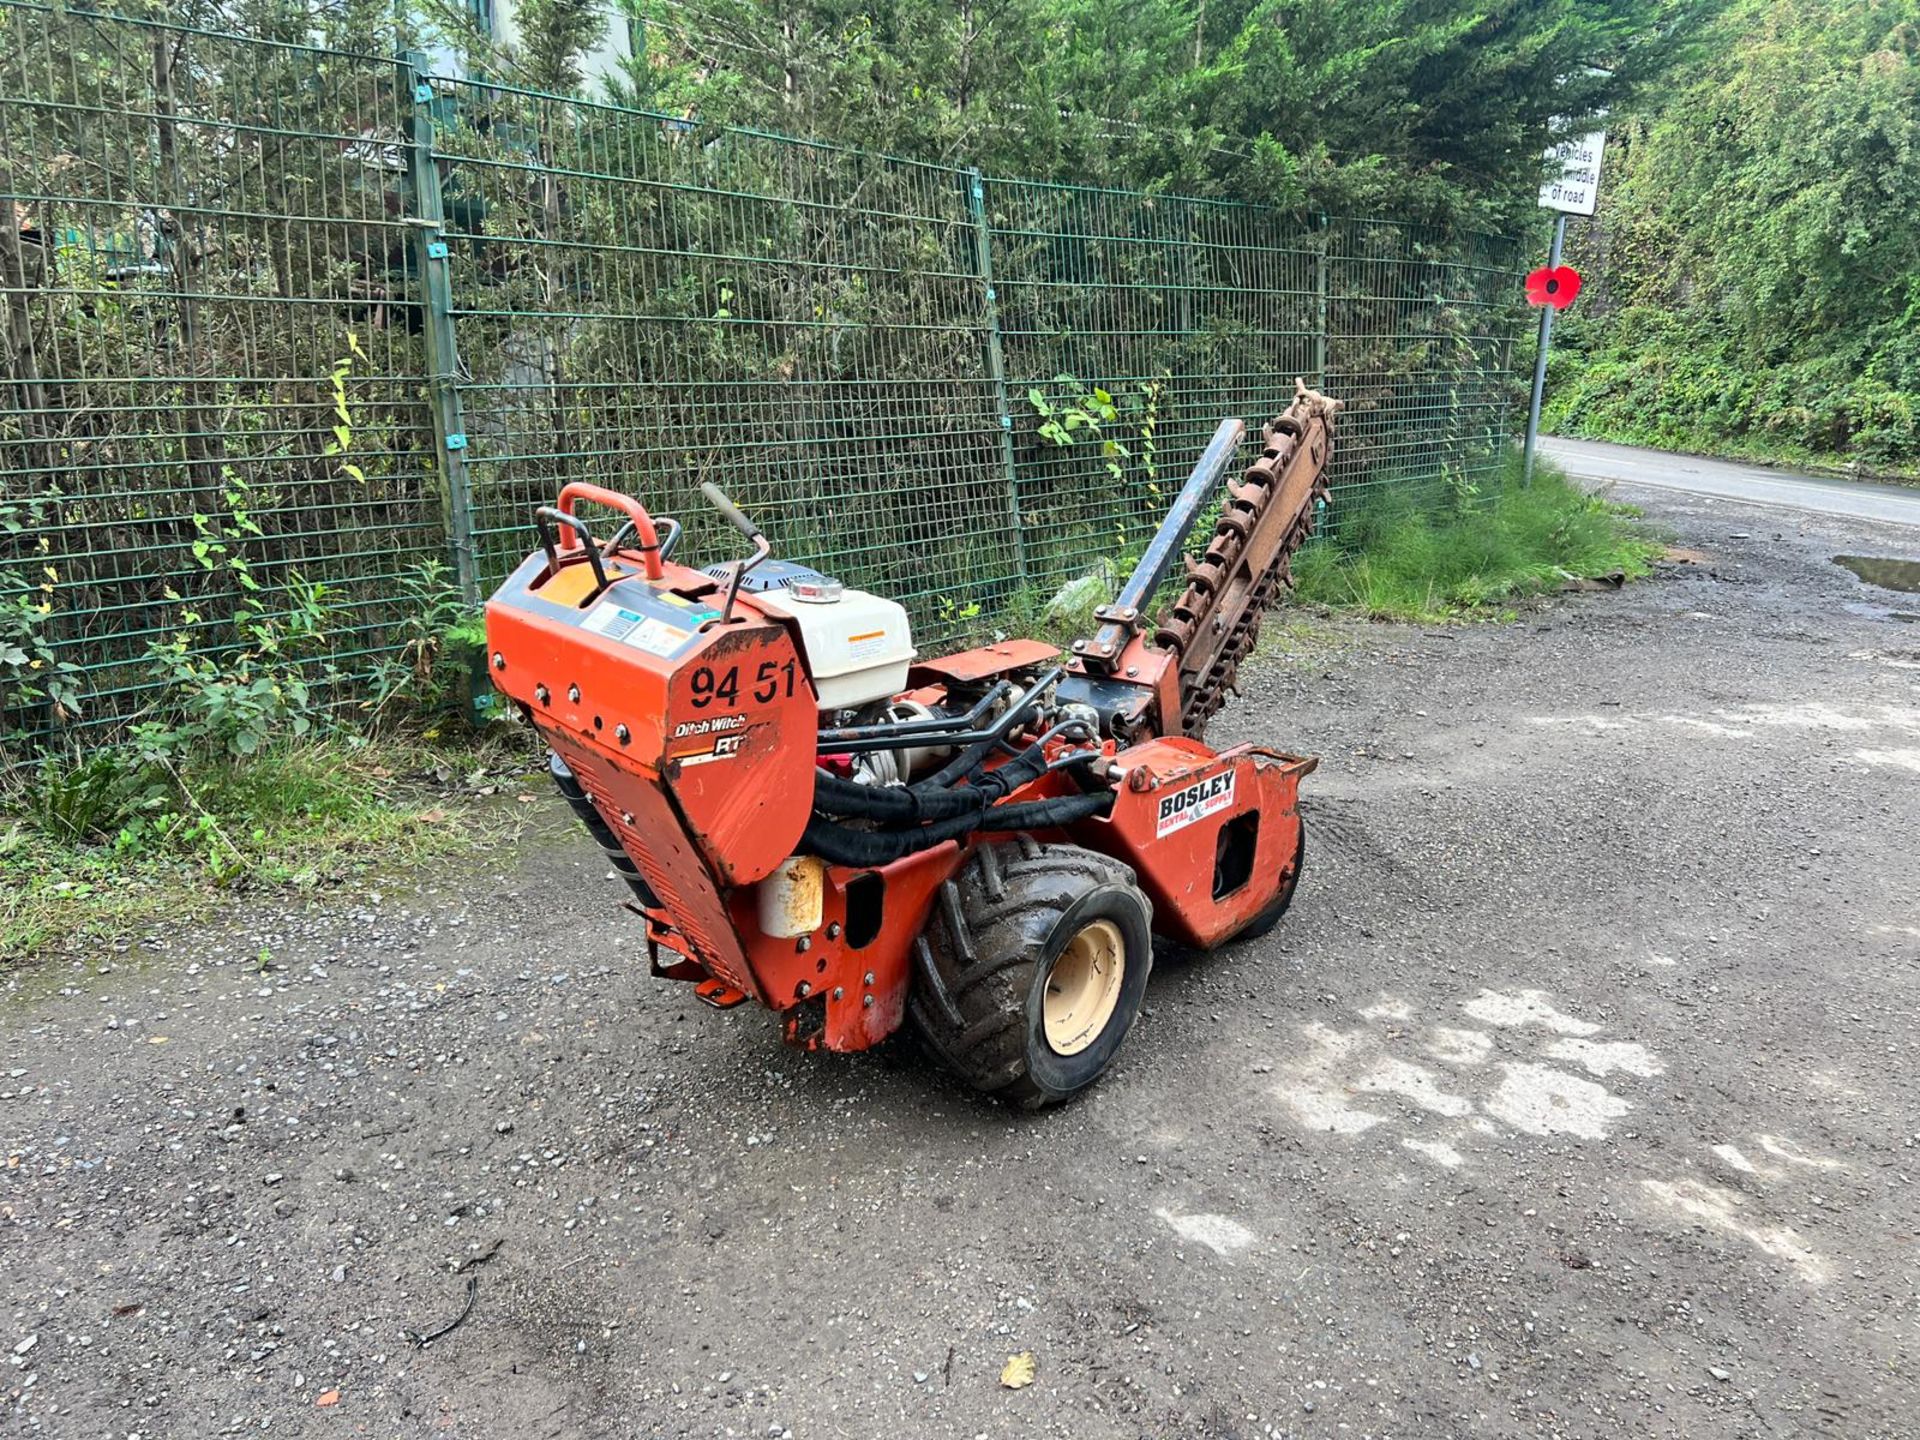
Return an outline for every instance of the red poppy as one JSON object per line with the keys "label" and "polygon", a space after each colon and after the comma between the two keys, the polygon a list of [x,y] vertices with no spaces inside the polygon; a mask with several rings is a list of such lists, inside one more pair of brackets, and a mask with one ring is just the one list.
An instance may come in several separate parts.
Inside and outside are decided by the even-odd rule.
{"label": "red poppy", "polygon": [[1568,265],[1537,268],[1526,276],[1526,292],[1529,305],[1537,307],[1549,305],[1558,310],[1565,310],[1579,294],[1582,282],[1579,273]]}

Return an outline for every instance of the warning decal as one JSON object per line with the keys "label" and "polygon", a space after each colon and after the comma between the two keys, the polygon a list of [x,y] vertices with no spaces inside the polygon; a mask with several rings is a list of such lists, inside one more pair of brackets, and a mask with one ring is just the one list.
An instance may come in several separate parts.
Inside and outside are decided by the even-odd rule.
{"label": "warning decal", "polygon": [[850,635],[847,640],[847,652],[850,658],[856,661],[865,661],[884,654],[888,647],[887,632],[883,629],[862,634]]}
{"label": "warning decal", "polygon": [[669,624],[660,619],[644,615],[610,602],[602,602],[582,623],[584,628],[618,642],[664,658],[671,658],[691,636],[692,632]]}
{"label": "warning decal", "polygon": [[1160,797],[1157,808],[1156,838],[1163,837],[1209,816],[1231,807],[1234,796],[1236,773],[1235,769],[1227,769],[1205,779],[1191,783]]}

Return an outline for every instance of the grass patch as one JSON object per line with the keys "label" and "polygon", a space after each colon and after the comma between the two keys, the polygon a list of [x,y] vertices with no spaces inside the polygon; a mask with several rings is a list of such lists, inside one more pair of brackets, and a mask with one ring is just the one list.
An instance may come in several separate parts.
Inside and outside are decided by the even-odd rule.
{"label": "grass patch", "polygon": [[1338,514],[1334,537],[1308,548],[1294,562],[1297,601],[1359,612],[1371,618],[1425,622],[1498,617],[1511,612],[1512,601],[1563,589],[1571,580],[1647,574],[1660,546],[1635,523],[1638,512],[1587,492],[1550,467],[1537,466],[1531,487],[1520,486],[1517,459],[1494,488],[1469,496],[1436,496],[1433,489],[1388,487]]}
{"label": "grass patch", "polygon": [[368,875],[496,842],[518,827],[516,795],[528,792],[529,753],[522,738],[439,743],[389,738],[376,745],[356,736],[336,734],[310,741],[278,744],[253,756],[204,759],[183,770],[164,760],[132,761],[116,748],[47,760],[13,771],[0,802],[0,961],[82,952],[208,912],[225,897],[326,890]]}

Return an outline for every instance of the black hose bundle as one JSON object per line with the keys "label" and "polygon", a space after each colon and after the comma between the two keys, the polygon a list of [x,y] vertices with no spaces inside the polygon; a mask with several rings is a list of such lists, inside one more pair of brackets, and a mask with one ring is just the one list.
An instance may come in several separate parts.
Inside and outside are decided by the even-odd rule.
{"label": "black hose bundle", "polygon": [[[996,802],[1048,771],[1044,748],[1066,725],[1048,732],[1004,765],[981,774],[977,771],[997,741],[984,741],[962,753],[936,774],[907,787],[869,786],[817,769],[814,807],[800,849],[841,865],[878,866],[981,829],[995,832],[1059,826],[1110,810],[1115,796],[1110,790],[999,806]],[[864,830],[836,824],[830,815],[868,820],[891,828]],[[965,776],[974,782],[963,786],[954,783]]]}
{"label": "black hose bundle", "polygon": [[816,771],[815,809],[825,813],[899,824],[916,824],[980,812],[1045,772],[1047,764],[1043,751],[1047,739],[1043,737],[1003,766],[975,777],[972,784],[957,788],[945,776],[952,767],[911,786],[872,786],[841,778],[821,769]]}
{"label": "black hose bundle", "polygon": [[1115,798],[1111,790],[1096,793],[1057,797],[991,808],[983,812],[958,815],[910,829],[866,831],[843,826],[816,814],[808,822],[799,849],[835,864],[858,867],[877,867],[979,830],[997,832],[1056,827],[1109,811]]}

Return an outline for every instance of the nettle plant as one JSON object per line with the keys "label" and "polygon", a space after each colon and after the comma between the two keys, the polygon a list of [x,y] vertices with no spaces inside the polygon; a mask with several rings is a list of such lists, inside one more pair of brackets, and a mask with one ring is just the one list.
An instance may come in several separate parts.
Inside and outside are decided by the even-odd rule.
{"label": "nettle plant", "polygon": [[[0,734],[38,729],[43,714],[57,724],[76,718],[81,708],[79,667],[63,659],[48,632],[61,577],[52,560],[48,520],[49,501],[35,500],[0,504],[0,531],[30,551],[24,586],[0,594],[0,718]],[[39,573],[29,574],[36,559]]]}
{"label": "nettle plant", "polygon": [[1160,404],[1169,375],[1158,377],[1134,392],[1087,385],[1067,373],[1054,377],[1055,398],[1039,387],[1031,387],[1026,395],[1041,422],[1036,431],[1042,440],[1057,448],[1068,448],[1087,440],[1096,444],[1109,474],[1117,481],[1127,481],[1130,470],[1137,462],[1147,491],[1155,501],[1161,500],[1155,438]]}
{"label": "nettle plant", "polygon": [[353,373],[355,359],[367,360],[366,353],[355,332],[346,331],[345,340],[350,353],[337,359],[329,372],[330,398],[333,414],[332,437],[325,445],[323,453],[326,457],[337,459],[342,473],[359,484],[365,485],[367,477],[363,468],[345,458],[352,446],[354,433],[353,415],[350,408],[346,383]]}
{"label": "nettle plant", "polygon": [[[265,537],[251,514],[247,482],[230,468],[222,472],[224,512],[217,516],[194,514],[193,556],[208,576],[227,579],[241,597],[231,617],[216,621],[170,586],[165,597],[180,605],[178,628],[149,647],[149,673],[163,697],[158,711],[132,727],[136,745],[151,758],[168,760],[192,750],[223,752],[239,758],[255,754],[277,735],[305,736],[313,730],[315,705],[312,682],[316,658],[324,654],[335,602],[330,586],[295,575],[269,598],[253,574],[246,552],[248,541]],[[320,679],[333,679],[333,666],[321,663]]]}
{"label": "nettle plant", "polygon": [[[170,586],[165,597],[180,606],[178,628],[149,647],[149,675],[162,699],[132,728],[136,744],[148,758],[165,761],[191,750],[247,758],[279,737],[303,738],[314,732],[318,710],[313,683],[337,679],[335,667],[324,659],[337,598],[333,588],[295,573],[269,595],[255,576],[248,552],[268,539],[254,515],[252,489],[242,473],[227,465],[220,471],[222,508],[218,514],[194,513],[191,554],[208,578],[207,594],[237,594],[231,614],[216,619]],[[348,481],[365,485],[365,470],[348,458],[354,442],[354,419],[346,384],[366,352],[356,334],[347,331],[344,353],[329,370],[330,437],[322,452]]]}
{"label": "nettle plant", "polygon": [[[389,650],[373,661],[369,698],[360,705],[370,727],[401,711],[419,716],[452,710],[463,697],[471,705],[473,720],[490,719],[497,707],[497,694],[484,680],[475,688],[471,679],[485,644],[484,611],[466,600],[449,566],[436,558],[419,562],[398,582],[404,605],[402,615],[389,633]],[[479,693],[463,696],[463,690],[474,688]]]}

